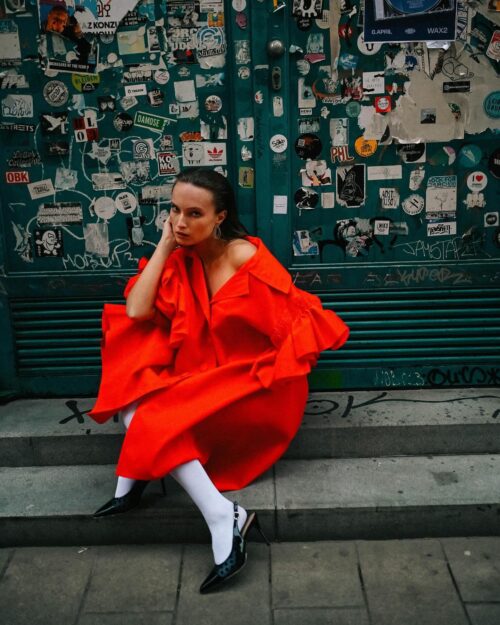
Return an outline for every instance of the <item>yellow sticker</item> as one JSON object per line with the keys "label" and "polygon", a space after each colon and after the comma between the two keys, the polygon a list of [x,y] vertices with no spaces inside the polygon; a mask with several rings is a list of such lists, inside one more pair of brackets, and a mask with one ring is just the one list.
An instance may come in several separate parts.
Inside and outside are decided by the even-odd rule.
{"label": "yellow sticker", "polygon": [[379,143],[375,140],[366,139],[361,136],[355,140],[354,146],[356,153],[362,157],[368,157],[373,155],[376,151]]}
{"label": "yellow sticker", "polygon": [[72,78],[71,78],[73,86],[80,92],[85,92],[94,91],[100,82],[100,75],[84,74],[72,74]]}

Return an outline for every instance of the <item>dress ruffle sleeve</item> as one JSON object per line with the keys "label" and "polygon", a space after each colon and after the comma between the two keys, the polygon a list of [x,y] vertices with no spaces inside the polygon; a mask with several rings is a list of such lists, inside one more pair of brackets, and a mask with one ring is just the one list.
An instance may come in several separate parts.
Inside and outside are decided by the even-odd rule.
{"label": "dress ruffle sleeve", "polygon": [[[175,258],[172,263],[167,262],[161,278],[155,302],[155,315],[152,319],[139,321],[128,317],[125,304],[105,304],[102,316],[102,338],[101,345],[102,373],[98,398],[91,415],[96,421],[104,422],[121,407],[152,391],[169,385],[169,380],[173,375],[173,365],[177,348],[182,343],[187,333],[186,320],[186,306],[183,287],[175,270]],[[124,291],[126,298],[147,264],[147,259],[141,258],[138,274],[129,279]]]}
{"label": "dress ruffle sleeve", "polygon": [[257,376],[264,387],[268,388],[276,381],[308,374],[316,364],[320,353],[326,349],[337,350],[348,340],[349,328],[335,312],[324,309],[318,297],[291,285],[287,295],[276,296],[276,305],[269,323],[270,330],[269,337],[274,347],[255,362],[251,373]]}

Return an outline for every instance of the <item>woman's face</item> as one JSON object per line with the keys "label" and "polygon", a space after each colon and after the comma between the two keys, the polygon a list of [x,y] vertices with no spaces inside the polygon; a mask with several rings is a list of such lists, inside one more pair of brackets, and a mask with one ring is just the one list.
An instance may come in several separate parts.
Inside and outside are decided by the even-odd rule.
{"label": "woman's face", "polygon": [[223,211],[217,213],[211,191],[185,182],[176,183],[172,192],[172,204],[170,214],[170,219],[177,244],[184,246],[196,245],[212,237],[214,228],[223,221],[227,213]]}

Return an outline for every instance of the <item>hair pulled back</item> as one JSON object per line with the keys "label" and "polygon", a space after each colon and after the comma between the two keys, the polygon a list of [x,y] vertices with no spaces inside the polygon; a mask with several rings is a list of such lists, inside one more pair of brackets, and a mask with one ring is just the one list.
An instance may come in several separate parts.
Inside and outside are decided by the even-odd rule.
{"label": "hair pulled back", "polygon": [[177,177],[174,186],[180,182],[187,183],[208,190],[212,195],[215,207],[216,213],[227,211],[226,217],[220,225],[221,234],[221,238],[228,241],[233,239],[245,237],[248,233],[245,227],[239,220],[234,192],[232,186],[224,175],[212,170],[200,168],[195,168],[182,171]]}

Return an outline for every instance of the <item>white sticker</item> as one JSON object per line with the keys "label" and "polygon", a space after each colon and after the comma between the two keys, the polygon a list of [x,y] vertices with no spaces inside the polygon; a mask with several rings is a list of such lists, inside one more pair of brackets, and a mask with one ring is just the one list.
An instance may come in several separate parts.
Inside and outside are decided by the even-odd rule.
{"label": "white sticker", "polygon": [[364,40],[364,36],[362,32],[358,37],[357,42],[357,46],[360,52],[364,55],[374,55],[382,48],[382,43],[366,43]]}
{"label": "white sticker", "polygon": [[367,171],[367,179],[371,181],[377,180],[394,179],[402,179],[402,165],[388,165],[386,166],[368,166]]}
{"label": "white sticker", "polygon": [[134,84],[132,85],[125,85],[124,89],[126,97],[132,97],[146,95],[147,93],[147,88],[146,84]]}
{"label": "white sticker", "polygon": [[456,235],[456,221],[450,222],[427,223],[427,236],[445,236]]}
{"label": "white sticker", "polygon": [[332,191],[324,193],[321,194],[321,207],[325,209],[329,209],[334,208],[335,204],[335,193]]}
{"label": "white sticker", "polygon": [[374,235],[379,236],[388,236],[390,232],[390,221],[388,220],[375,220],[374,225]]}
{"label": "white sticker", "polygon": [[385,94],[385,84],[384,71],[379,71],[377,72],[363,72],[362,76],[363,80],[363,92],[369,95],[378,94]]}
{"label": "white sticker", "polygon": [[424,198],[416,194],[412,194],[407,198],[403,200],[402,205],[404,212],[409,215],[415,215],[419,214],[423,210],[425,203]]}
{"label": "white sticker", "polygon": [[283,153],[287,149],[288,143],[286,136],[282,134],[276,134],[271,137],[269,144],[272,151],[276,153]]}
{"label": "white sticker", "polygon": [[120,193],[116,196],[115,201],[116,208],[122,213],[127,214],[133,212],[137,206],[137,198],[131,193],[127,191]]}
{"label": "white sticker", "polygon": [[29,95],[9,94],[1,101],[1,112],[3,117],[26,118],[32,118],[34,113],[33,104],[33,97]]}
{"label": "white sticker", "polygon": [[487,185],[488,180],[486,174],[480,171],[475,171],[468,176],[467,181],[467,185],[470,190],[476,192],[482,191]]}
{"label": "white sticker", "polygon": [[425,177],[425,169],[422,167],[418,167],[420,168],[415,169],[410,172],[409,182],[409,186],[410,190],[414,191],[418,190]]}
{"label": "white sticker", "polygon": [[102,219],[107,220],[111,219],[116,213],[117,209],[115,202],[111,197],[106,196],[102,196],[96,199],[92,207],[96,215],[96,216]]}
{"label": "white sticker", "polygon": [[239,12],[243,11],[246,7],[246,0],[232,0],[232,6],[234,10]]}
{"label": "white sticker", "polygon": [[284,115],[283,99],[281,96],[277,95],[273,97],[273,116],[276,117],[280,117]]}
{"label": "white sticker", "polygon": [[443,212],[456,211],[457,195],[457,177],[453,175],[448,176],[431,176],[428,181],[426,192],[426,212]]}
{"label": "white sticker", "polygon": [[287,214],[288,200],[288,195],[275,195],[273,198],[273,214]]}
{"label": "white sticker", "polygon": [[203,142],[204,157],[203,164],[206,165],[227,165],[227,147],[225,143],[215,143]]}
{"label": "white sticker", "polygon": [[32,200],[37,199],[55,194],[55,190],[51,179],[46,179],[39,181],[26,184]]}
{"label": "white sticker", "polygon": [[389,188],[385,187],[379,189],[379,195],[381,202],[381,209],[393,210],[398,208],[400,199],[399,190],[396,188]]}
{"label": "white sticker", "polygon": [[180,103],[192,102],[196,100],[196,95],[195,84],[194,80],[189,80],[185,81],[178,81],[174,82],[175,99]]}

